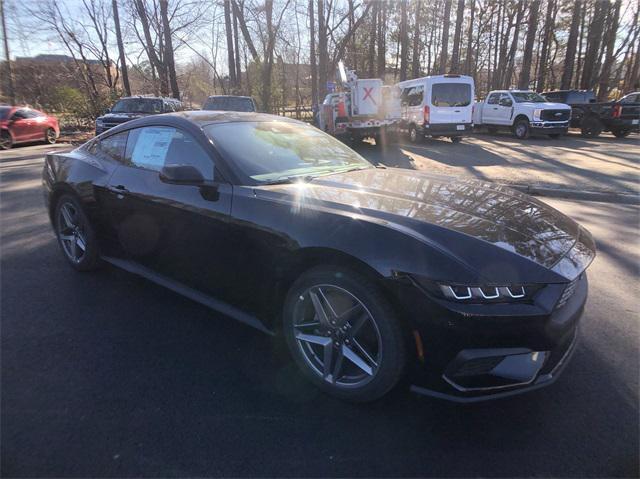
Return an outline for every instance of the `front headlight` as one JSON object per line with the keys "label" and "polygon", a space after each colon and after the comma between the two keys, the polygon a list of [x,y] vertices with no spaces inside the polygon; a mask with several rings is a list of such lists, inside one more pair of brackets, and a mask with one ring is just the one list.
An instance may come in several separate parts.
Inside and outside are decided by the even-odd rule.
{"label": "front headlight", "polygon": [[462,284],[440,282],[436,282],[422,277],[411,275],[411,277],[418,286],[426,292],[437,297],[450,301],[462,303],[494,303],[531,302],[539,291],[544,288],[544,284],[512,284],[506,283],[502,285]]}
{"label": "front headlight", "polygon": [[541,119],[541,117],[542,109],[535,109],[533,115],[533,119],[536,121],[540,121]]}

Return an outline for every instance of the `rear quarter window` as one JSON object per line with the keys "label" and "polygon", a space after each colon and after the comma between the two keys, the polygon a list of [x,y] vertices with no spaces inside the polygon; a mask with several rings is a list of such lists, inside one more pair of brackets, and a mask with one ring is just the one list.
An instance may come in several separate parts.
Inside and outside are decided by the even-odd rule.
{"label": "rear quarter window", "polygon": [[471,85],[467,83],[437,83],[432,86],[431,103],[437,107],[463,107],[471,104],[473,97]]}

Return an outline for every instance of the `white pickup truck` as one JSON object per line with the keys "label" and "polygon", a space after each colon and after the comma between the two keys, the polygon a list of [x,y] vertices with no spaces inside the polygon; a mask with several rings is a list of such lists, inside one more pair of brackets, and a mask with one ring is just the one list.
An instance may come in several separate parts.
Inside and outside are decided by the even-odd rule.
{"label": "white pickup truck", "polygon": [[517,138],[526,139],[532,134],[541,134],[548,135],[552,138],[556,138],[567,133],[571,116],[571,107],[565,104],[548,102],[545,98],[533,91],[509,90],[491,91],[483,102],[476,102],[474,110],[473,121],[476,127],[486,126],[491,134],[500,128],[509,128]]}

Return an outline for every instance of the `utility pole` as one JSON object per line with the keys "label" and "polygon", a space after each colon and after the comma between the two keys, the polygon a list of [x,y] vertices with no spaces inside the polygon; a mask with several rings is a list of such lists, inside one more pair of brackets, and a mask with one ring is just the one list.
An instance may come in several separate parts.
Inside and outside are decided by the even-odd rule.
{"label": "utility pole", "polygon": [[131,96],[131,91],[129,82],[127,66],[122,37],[121,31],[118,11],[117,0],[112,0],[112,5],[116,34],[118,49],[119,53],[122,78],[124,88],[126,96]]}
{"label": "utility pole", "polygon": [[8,79],[7,81],[8,95],[11,105],[15,105],[15,94],[11,64],[7,30],[5,17],[4,10],[4,0],[0,0],[0,18],[2,25],[4,43],[4,47],[6,58],[7,75]]}

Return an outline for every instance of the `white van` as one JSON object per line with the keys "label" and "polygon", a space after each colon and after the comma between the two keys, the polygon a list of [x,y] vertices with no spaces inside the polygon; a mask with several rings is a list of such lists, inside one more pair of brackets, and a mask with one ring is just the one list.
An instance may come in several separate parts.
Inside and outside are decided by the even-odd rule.
{"label": "white van", "polygon": [[402,114],[401,129],[413,143],[426,136],[433,137],[450,137],[453,142],[459,142],[462,136],[469,134],[473,128],[474,81],[472,77],[462,75],[449,74],[445,75],[430,76],[401,82],[397,85],[401,90],[401,104]]}

